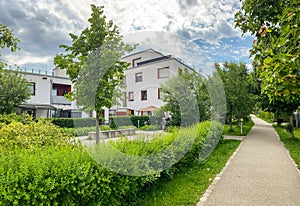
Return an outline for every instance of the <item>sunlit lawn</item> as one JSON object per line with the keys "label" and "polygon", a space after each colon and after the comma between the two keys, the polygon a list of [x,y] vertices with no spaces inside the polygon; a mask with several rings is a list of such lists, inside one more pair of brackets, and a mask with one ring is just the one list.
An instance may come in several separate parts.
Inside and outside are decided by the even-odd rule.
{"label": "sunlit lawn", "polygon": [[226,124],[224,127],[223,131],[223,135],[238,136],[245,136],[249,133],[251,129],[254,125],[254,122],[251,120],[250,120],[246,122],[243,122],[242,129],[242,134],[241,131],[240,126],[239,126],[237,121],[233,122],[233,126],[232,127],[233,131],[230,131],[230,126]]}

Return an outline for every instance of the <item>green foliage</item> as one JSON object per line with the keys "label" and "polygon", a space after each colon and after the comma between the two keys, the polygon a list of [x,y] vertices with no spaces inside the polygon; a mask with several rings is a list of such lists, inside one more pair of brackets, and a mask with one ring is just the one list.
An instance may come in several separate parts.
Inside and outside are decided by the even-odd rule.
{"label": "green foliage", "polygon": [[[88,127],[95,126],[96,122],[96,119],[94,118],[52,118],[50,119],[49,119],[52,123],[60,127],[67,128],[71,128]],[[101,125],[101,122],[100,123]]]}
{"label": "green foliage", "polygon": [[110,117],[110,126],[111,128],[116,129],[122,126],[130,126],[141,127],[145,125],[145,123],[149,124],[150,122],[150,120],[148,116],[135,116],[131,115],[133,116],[114,116]]}
{"label": "green foliage", "polygon": [[19,105],[23,103],[30,98],[31,95],[27,80],[18,75],[17,73],[12,71],[5,70],[0,73],[0,114],[9,114],[15,112]]}
{"label": "green foliage", "polygon": [[3,114],[1,115],[0,113],[0,125],[2,124],[6,124],[6,125],[11,123],[15,121],[16,122],[25,122],[27,120],[28,116],[26,114],[18,115],[14,113],[10,113],[12,114]]}
{"label": "green foliage", "polygon": [[265,121],[269,122],[270,123],[274,122],[275,118],[274,113],[270,112],[262,111],[260,111],[258,117],[264,120]]}
{"label": "green foliage", "polygon": [[103,119],[102,110],[105,107],[110,109],[115,100],[120,95],[120,91],[117,88],[120,84],[124,75],[123,71],[128,68],[129,63],[118,61],[125,53],[133,50],[134,48],[127,44],[123,43],[122,38],[116,25],[111,20],[107,21],[103,12],[104,7],[99,7],[92,4],[91,6],[92,12],[91,16],[88,20],[90,26],[84,29],[79,36],[70,33],[72,40],[72,46],[63,45],[59,46],[69,53],[64,55],[62,54],[56,55],[53,62],[60,68],[67,69],[67,73],[74,84],[74,92],[68,94],[68,97],[76,100],[77,105],[87,112],[95,110],[96,112],[96,142],[99,142],[99,131],[98,127],[100,119]]}
{"label": "green foliage", "polygon": [[208,94],[204,83],[202,78],[200,74],[193,70],[189,70],[185,69],[183,70],[179,69],[178,75],[171,78],[166,82],[166,84],[161,86],[163,95],[162,94],[162,99],[166,104],[162,108],[163,112],[164,111],[170,112],[172,117],[171,120],[170,125],[175,126],[188,126],[192,125],[197,122],[208,120],[210,113],[208,98]]}
{"label": "green foliage", "polygon": [[242,0],[242,10],[237,13],[235,18],[236,26],[242,29],[243,33],[250,32],[256,37],[251,50],[251,54],[254,58],[253,65],[258,76],[261,81],[262,93],[267,95],[270,101],[282,104],[282,108],[288,109],[290,114],[299,107],[300,87],[300,78],[299,74],[300,56],[300,51],[299,40],[300,30],[299,26],[300,12],[299,8],[300,4],[298,0],[284,1],[286,0],[266,1]]}
{"label": "green foliage", "polygon": [[[0,23],[0,47],[1,49],[8,48],[12,51],[10,52],[15,52],[18,48],[17,44],[21,41],[18,38],[14,37],[12,30],[9,30],[7,26],[3,24]],[[7,65],[1,61],[1,58],[0,60],[0,72],[2,72],[2,69]],[[0,59],[1,57],[1,51],[0,53]]]}
{"label": "green foliage", "polygon": [[11,150],[19,148],[28,149],[33,150],[40,147],[44,147],[52,145],[59,146],[66,145],[70,143],[68,136],[64,136],[61,132],[59,128],[47,121],[40,120],[39,122],[28,121],[24,124],[20,122],[12,122],[7,125],[3,125],[0,129],[0,149],[7,150]]}
{"label": "green foliage", "polygon": [[232,62],[231,63],[225,62],[222,66],[218,64],[215,64],[215,68],[220,75],[222,79],[226,95],[227,112],[230,119],[229,121],[232,121],[232,118],[235,117],[238,119],[248,116],[253,110],[255,104],[254,99],[254,95],[251,91],[253,82],[251,80],[251,76],[248,72],[246,65],[243,63],[239,63],[239,64]]}
{"label": "green foliage", "polygon": [[[172,178],[176,172],[198,161],[199,153],[211,125],[211,122],[205,122],[172,134],[164,136],[159,136],[150,141],[133,141],[122,139],[116,142],[109,143],[122,152],[133,155],[138,155],[143,156],[157,153],[165,149],[170,145],[175,143],[179,148],[185,147],[186,142],[192,142],[192,147],[187,152],[183,159],[172,167],[160,173],[139,177],[122,175],[109,171],[95,162],[89,155],[80,145],[70,144],[70,140],[61,133],[61,128],[55,126],[49,122],[43,122],[42,120],[38,122],[29,122],[25,125],[18,122],[14,122],[1,128],[0,133],[1,140],[0,153],[0,205],[132,205],[136,204],[138,199],[143,198],[143,192],[161,178],[165,177]],[[161,158],[172,158],[176,157],[178,151],[171,149],[167,156]],[[196,138],[194,142],[189,141],[193,135]],[[134,169],[141,165],[132,165]],[[177,139],[185,140],[178,142],[176,143]],[[98,144],[99,148],[104,145]]]}

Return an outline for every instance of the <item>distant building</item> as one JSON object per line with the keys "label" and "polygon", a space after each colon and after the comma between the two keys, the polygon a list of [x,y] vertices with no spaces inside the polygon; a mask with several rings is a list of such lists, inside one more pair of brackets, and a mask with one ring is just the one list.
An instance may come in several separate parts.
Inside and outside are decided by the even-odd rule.
{"label": "distant building", "polygon": [[31,114],[35,118],[45,117],[46,118],[56,117],[79,118],[87,115],[79,111],[77,106],[75,102],[69,101],[63,96],[72,90],[72,84],[69,78],[66,74],[66,70],[62,70],[55,68],[52,73],[43,73],[39,72],[35,73],[33,70],[30,72],[26,71],[22,71],[18,72],[29,82],[29,87],[31,90],[31,95],[30,99],[20,106],[18,113],[22,113],[25,112]]}
{"label": "distant building", "polygon": [[119,102],[121,106],[115,106],[110,109],[110,115],[118,116],[131,114],[136,115],[153,115],[159,108],[165,104],[161,99],[161,85],[165,84],[169,78],[178,74],[178,69],[190,68],[187,65],[177,58],[173,57],[170,55],[165,55],[152,49],[148,49],[143,51],[134,53],[124,57],[120,60],[131,64],[130,68],[125,71],[125,77],[122,83],[125,87],[122,91],[122,97]]}

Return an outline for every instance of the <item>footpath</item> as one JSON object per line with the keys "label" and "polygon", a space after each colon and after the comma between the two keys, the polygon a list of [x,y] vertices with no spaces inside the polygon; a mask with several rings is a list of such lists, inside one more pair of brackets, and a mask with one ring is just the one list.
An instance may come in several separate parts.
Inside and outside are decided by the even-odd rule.
{"label": "footpath", "polygon": [[217,182],[209,188],[204,196],[198,204],[198,206],[202,205],[209,206],[254,206],[258,205],[267,206],[300,206],[300,175],[294,163],[290,158],[287,152],[272,126],[272,125],[252,115],[255,125],[250,132],[244,139],[239,148],[236,154],[224,171],[222,175],[217,177]]}

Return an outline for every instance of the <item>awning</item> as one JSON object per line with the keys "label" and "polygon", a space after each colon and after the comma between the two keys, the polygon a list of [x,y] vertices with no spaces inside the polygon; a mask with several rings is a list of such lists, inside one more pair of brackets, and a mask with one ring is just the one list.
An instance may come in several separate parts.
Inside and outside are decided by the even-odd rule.
{"label": "awning", "polygon": [[150,106],[143,108],[138,111],[142,112],[149,112],[158,110],[160,108],[153,106]]}
{"label": "awning", "polygon": [[55,109],[64,110],[74,110],[76,109],[69,105],[55,105],[53,106]]}
{"label": "awning", "polygon": [[21,104],[19,107],[23,109],[38,109],[45,110],[52,109],[52,110],[56,109],[54,106],[41,104]]}

